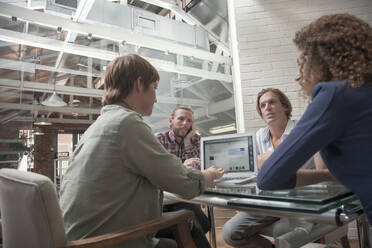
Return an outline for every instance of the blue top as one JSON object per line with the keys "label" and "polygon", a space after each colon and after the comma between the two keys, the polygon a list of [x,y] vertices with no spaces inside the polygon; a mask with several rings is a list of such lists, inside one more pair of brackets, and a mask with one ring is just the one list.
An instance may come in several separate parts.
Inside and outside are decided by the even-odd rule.
{"label": "blue top", "polygon": [[370,192],[372,184],[372,86],[366,84],[359,88],[345,87],[343,82],[318,83],[314,88],[312,102],[296,126],[289,135],[265,162],[258,174],[257,183],[259,188],[266,190],[294,188],[296,183],[296,172],[306,160],[319,151],[323,159],[333,176],[357,195],[361,201],[370,224],[372,224],[372,196]]}

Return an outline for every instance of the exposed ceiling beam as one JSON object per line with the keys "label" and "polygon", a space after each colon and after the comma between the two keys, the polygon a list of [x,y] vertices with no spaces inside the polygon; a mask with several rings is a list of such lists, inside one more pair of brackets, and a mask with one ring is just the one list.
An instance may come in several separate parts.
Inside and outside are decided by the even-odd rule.
{"label": "exposed ceiling beam", "polygon": [[[213,115],[221,112],[225,112],[229,110],[234,109],[234,101],[233,97],[222,100],[221,100],[221,101],[208,104],[207,106],[194,110],[194,119],[196,120],[202,117],[207,116],[211,116],[212,118],[211,121],[214,118]],[[150,125],[153,130],[158,130],[162,128],[164,128],[168,126],[168,121],[169,120],[165,119],[154,123]]]}
{"label": "exposed ceiling beam", "polygon": [[[77,124],[91,124],[96,120],[82,119],[73,119],[55,118],[45,118],[42,120],[52,123],[60,123]],[[37,119],[36,120],[37,122]]]}
{"label": "exposed ceiling beam", "polygon": [[22,100],[33,100],[34,98],[33,94],[26,94],[23,92],[17,90],[17,91],[0,92],[0,97],[4,100],[3,98],[12,98],[10,99],[18,98],[22,97]]}
{"label": "exposed ceiling beam", "polygon": [[112,40],[118,42],[125,40],[128,43],[157,50],[166,51],[170,53],[180,54],[186,56],[192,56],[204,60],[211,61],[215,61],[220,63],[231,64],[231,58],[214,54],[203,50],[178,44],[142,34],[128,30],[117,28],[112,28],[107,26],[85,23],[77,23],[68,19],[53,15],[34,11],[8,4],[0,3],[0,14],[7,16],[15,16],[21,19],[53,28],[61,27],[65,30],[88,35],[90,32],[95,37]]}
{"label": "exposed ceiling beam", "polygon": [[202,117],[205,116],[213,115],[218,113],[227,111],[232,109],[236,106],[234,106],[234,101],[233,97],[231,97],[217,102],[208,104],[206,107],[200,108],[195,110],[194,113],[194,118],[197,119]]}
{"label": "exposed ceiling beam", "polygon": [[[54,112],[68,114],[74,113],[83,114],[100,114],[100,108],[92,108],[70,107],[50,107],[41,105],[29,104],[4,103],[0,102],[0,109],[7,110],[11,109],[12,110],[33,111]],[[168,115],[161,113],[154,113],[150,116],[155,117],[157,117],[167,119]],[[54,118],[48,118],[52,120]],[[63,119],[61,118],[56,118],[59,119]],[[68,119],[66,120],[70,120],[72,119]]]}
{"label": "exposed ceiling beam", "polygon": [[88,114],[100,114],[100,108],[87,108],[67,107],[51,107],[40,105],[30,104],[26,104],[6,103],[0,102],[0,108],[18,110],[38,111],[49,112],[55,112],[71,114],[71,113]]}
{"label": "exposed ceiling beam", "polygon": [[75,75],[88,76],[99,77],[103,77],[104,75],[105,74],[91,73],[87,72],[78,70],[67,69],[63,68],[58,68],[51,66],[47,66],[39,64],[20,61],[15,60],[3,59],[0,58],[0,68],[5,69],[18,70],[31,73],[35,73],[35,70],[39,70],[50,71],[69,74]]}
{"label": "exposed ceiling beam", "polygon": [[192,16],[186,13],[178,4],[174,2],[172,3],[168,1],[158,0],[141,0],[142,2],[146,2],[163,8],[171,10],[172,12],[183,20],[187,23],[192,25],[196,25],[204,29],[209,35],[211,40],[217,45],[221,46],[221,47],[224,51],[225,55],[229,56],[230,54],[229,48],[228,45],[221,41],[221,38],[216,35],[210,28],[202,24],[202,23]]}
{"label": "exposed ceiling beam", "polygon": [[7,47],[11,45],[12,45],[12,44],[8,42],[0,41],[0,47]]}
{"label": "exposed ceiling beam", "polygon": [[[72,18],[72,21],[77,22],[85,20],[94,3],[94,1],[84,0],[80,0],[79,4],[75,13]],[[76,39],[77,35],[78,34],[71,32],[73,31],[68,31],[66,37],[64,41],[66,43],[74,43]],[[65,59],[63,59],[62,60],[64,52],[60,52],[57,59],[55,63],[55,68],[59,68],[63,66],[65,62]],[[55,73],[52,73],[49,80],[53,79],[54,74]],[[87,76],[90,77],[92,76]]]}
{"label": "exposed ceiling beam", "polygon": [[[0,28],[0,40],[2,40],[14,43],[43,48],[56,51],[61,51],[72,54],[110,61],[117,57],[119,54],[112,52],[106,50],[93,48],[81,45],[67,43],[67,44],[62,41],[41,37],[23,33],[21,33]],[[188,75],[210,79],[221,80],[227,82],[232,82],[232,76],[227,74],[219,73],[191,67],[178,65],[172,62],[146,57],[145,58],[159,70],[178,73]],[[0,6],[1,9],[1,3]]]}
{"label": "exposed ceiling beam", "polygon": [[41,83],[26,81],[21,82],[20,80],[4,79],[0,79],[0,86],[15,89],[26,91],[33,91],[40,92],[51,93],[55,90],[55,91],[60,94],[85,96],[101,98],[105,92],[104,90],[93,89],[89,89],[78,87],[67,86],[61,85],[55,85],[55,88],[53,85],[45,83]]}
{"label": "exposed ceiling beam", "polygon": [[[22,82],[18,80],[4,79],[0,79],[0,86],[15,89],[26,91],[31,91],[51,93],[55,90],[58,94],[71,95],[75,95],[93,97],[101,98],[105,94],[106,90],[94,89],[90,89],[78,87],[59,85],[54,86],[50,84],[25,81]],[[209,102],[202,100],[186,98],[181,98],[166,96],[157,96],[157,100],[159,103],[176,104],[186,104],[194,106],[204,106]]]}
{"label": "exposed ceiling beam", "polygon": [[44,9],[45,7],[45,0],[41,0],[23,1],[16,0],[14,1],[6,1],[4,2],[12,3],[17,6],[20,7],[31,9],[37,10],[38,9]]}
{"label": "exposed ceiling beam", "polygon": [[[53,123],[59,123],[78,124],[88,124],[88,125],[92,124],[95,120],[79,119],[72,119],[54,118],[43,118],[43,121],[45,121]],[[31,116],[18,116],[18,117],[13,120],[13,121],[26,122],[33,122],[38,120],[38,119]]]}
{"label": "exposed ceiling beam", "polygon": [[15,119],[16,118],[20,115],[21,115],[27,112],[28,111],[15,111],[10,113],[9,113],[6,115],[1,117],[0,120],[0,124],[4,124]]}

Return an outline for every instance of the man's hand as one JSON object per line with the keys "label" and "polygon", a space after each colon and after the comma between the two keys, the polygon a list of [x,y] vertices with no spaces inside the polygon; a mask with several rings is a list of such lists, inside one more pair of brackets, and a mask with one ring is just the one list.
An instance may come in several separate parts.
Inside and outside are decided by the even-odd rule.
{"label": "man's hand", "polygon": [[206,170],[207,172],[212,174],[213,176],[213,180],[221,178],[226,172],[227,171],[221,168],[217,168],[216,166],[212,166],[210,167]]}
{"label": "man's hand", "polygon": [[262,169],[261,168],[263,164],[269,157],[272,153],[272,151],[271,151],[257,155],[258,163],[258,169]]}
{"label": "man's hand", "polygon": [[206,170],[202,172],[204,176],[205,180],[205,186],[208,187],[212,184],[214,180],[219,178],[223,176],[226,172],[227,171],[221,168],[217,168],[216,166],[211,166]]}
{"label": "man's hand", "polygon": [[192,148],[192,144],[191,141],[192,137],[196,135],[196,129],[195,131],[194,126],[193,124],[189,133],[188,131],[188,133],[184,138],[185,149],[186,148],[188,150]]}
{"label": "man's hand", "polygon": [[184,166],[192,168],[199,168],[200,166],[200,159],[198,158],[189,158],[191,159],[186,159],[183,163]]}

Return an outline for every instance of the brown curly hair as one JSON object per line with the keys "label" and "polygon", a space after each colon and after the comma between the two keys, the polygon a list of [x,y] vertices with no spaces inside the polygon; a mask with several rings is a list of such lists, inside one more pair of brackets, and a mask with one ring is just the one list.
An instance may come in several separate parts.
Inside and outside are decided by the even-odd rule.
{"label": "brown curly hair", "polygon": [[320,76],[321,81],[325,82],[330,81],[339,81],[347,79],[347,85],[353,87],[360,87],[365,83],[372,84],[372,29],[369,24],[349,14],[335,14],[321,17],[308,25],[297,31],[294,40],[293,40],[299,50],[303,51],[305,55],[309,55],[310,61],[307,61],[312,65],[317,64],[321,71]]}

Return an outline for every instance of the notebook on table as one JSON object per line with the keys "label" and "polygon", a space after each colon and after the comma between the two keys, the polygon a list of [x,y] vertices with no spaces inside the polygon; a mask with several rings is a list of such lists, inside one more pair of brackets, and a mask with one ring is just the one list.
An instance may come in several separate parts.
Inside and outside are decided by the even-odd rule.
{"label": "notebook on table", "polygon": [[214,166],[225,169],[227,172],[223,177],[215,181],[216,186],[225,186],[227,187],[237,185],[243,185],[255,182],[256,178],[257,165],[255,139],[254,133],[246,133],[242,134],[234,134],[203,137],[201,139],[201,169],[205,170],[214,165]]}

